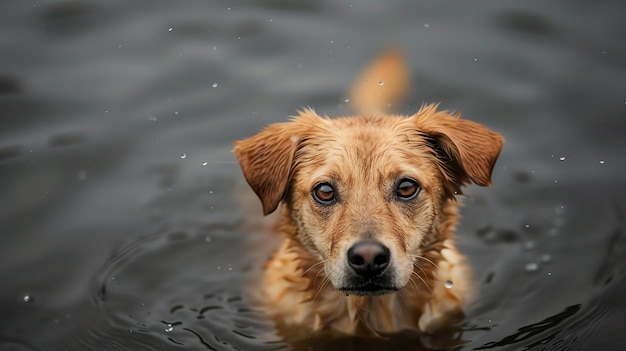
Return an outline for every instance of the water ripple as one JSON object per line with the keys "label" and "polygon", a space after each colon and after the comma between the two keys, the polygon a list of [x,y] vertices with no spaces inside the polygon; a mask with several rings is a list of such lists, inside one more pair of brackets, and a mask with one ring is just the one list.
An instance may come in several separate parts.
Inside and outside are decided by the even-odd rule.
{"label": "water ripple", "polygon": [[[213,232],[199,232],[195,234],[180,230],[155,233],[125,245],[113,254],[98,276],[94,284],[93,301],[109,318],[114,330],[93,330],[91,335],[83,339],[83,343],[97,343],[109,333],[116,333],[122,330],[134,335],[145,335],[172,346],[194,347],[215,350],[254,349],[263,350],[274,349],[275,345],[266,343],[277,339],[266,337],[272,329],[272,325],[243,299],[239,290],[242,273],[240,263],[232,259],[238,255],[224,248],[238,249],[236,236],[221,234],[219,229]],[[207,234],[213,238],[209,243],[205,239]],[[218,269],[223,266],[231,269]],[[111,345],[115,348],[123,345]]]}

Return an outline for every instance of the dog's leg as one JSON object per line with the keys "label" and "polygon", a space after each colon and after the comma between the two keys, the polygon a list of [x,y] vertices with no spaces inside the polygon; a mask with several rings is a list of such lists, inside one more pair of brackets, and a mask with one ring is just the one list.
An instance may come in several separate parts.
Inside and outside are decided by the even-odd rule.
{"label": "dog's leg", "polygon": [[470,298],[472,287],[472,278],[470,268],[463,262],[464,258],[457,250],[452,240],[450,238],[443,243],[445,248],[441,250],[442,258],[438,265],[437,278],[433,286],[432,299],[426,303],[423,313],[419,321],[419,329],[428,333],[432,333],[461,320],[463,316],[463,309]]}

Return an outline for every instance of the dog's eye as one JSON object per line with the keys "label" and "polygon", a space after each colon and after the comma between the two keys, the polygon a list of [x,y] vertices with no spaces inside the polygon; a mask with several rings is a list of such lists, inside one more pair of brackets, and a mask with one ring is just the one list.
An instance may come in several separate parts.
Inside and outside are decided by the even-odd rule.
{"label": "dog's eye", "polygon": [[404,200],[410,200],[416,197],[420,190],[420,186],[418,184],[415,180],[405,178],[400,180],[396,188],[396,194],[399,199]]}
{"label": "dog's eye", "polygon": [[331,205],[336,201],[335,192],[334,188],[330,184],[326,183],[321,183],[316,185],[314,189],[312,194],[314,199],[319,203],[323,205]]}

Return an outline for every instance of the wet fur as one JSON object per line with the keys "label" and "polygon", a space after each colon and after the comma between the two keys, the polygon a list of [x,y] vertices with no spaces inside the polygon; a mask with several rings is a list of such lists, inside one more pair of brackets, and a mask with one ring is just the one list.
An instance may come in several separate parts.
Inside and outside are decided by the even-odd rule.
{"label": "wet fur", "polygon": [[[282,244],[264,266],[262,280],[258,287],[263,302],[279,326],[298,326],[314,330],[332,329],[351,334],[379,334],[411,329],[433,332],[462,318],[462,311],[472,294],[471,271],[455,247],[454,233],[458,217],[456,196],[461,193],[461,187],[471,182],[484,186],[490,185],[491,174],[504,140],[496,133],[479,124],[438,109],[436,105],[427,105],[411,117],[385,113],[386,103],[405,91],[405,70],[397,54],[388,54],[373,65],[353,90],[356,97],[376,93],[373,87],[362,87],[382,76],[391,87],[386,93],[370,96],[357,106],[358,115],[333,119],[319,116],[311,108],[301,112],[289,122],[273,124],[255,136],[236,142],[234,150],[246,179],[261,201],[265,216],[279,209],[280,215],[276,229],[283,237]],[[392,258],[388,271],[390,291],[349,295],[341,291],[350,280],[351,271],[346,262],[346,253],[349,247],[360,240],[378,240],[390,249]],[[416,179],[422,190],[414,201],[399,201],[394,195],[394,184],[406,177]],[[331,206],[321,206],[311,197],[312,189],[322,181],[334,184],[338,202]],[[446,287],[446,281],[454,282],[451,288]]]}

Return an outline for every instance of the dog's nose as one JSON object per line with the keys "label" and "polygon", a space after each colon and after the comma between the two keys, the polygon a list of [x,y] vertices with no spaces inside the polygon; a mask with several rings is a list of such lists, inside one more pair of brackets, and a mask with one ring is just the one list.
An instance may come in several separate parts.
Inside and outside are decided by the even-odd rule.
{"label": "dog's nose", "polygon": [[364,276],[373,276],[379,274],[388,266],[390,259],[390,250],[378,241],[362,241],[355,244],[348,250],[347,257],[350,267],[358,274]]}

